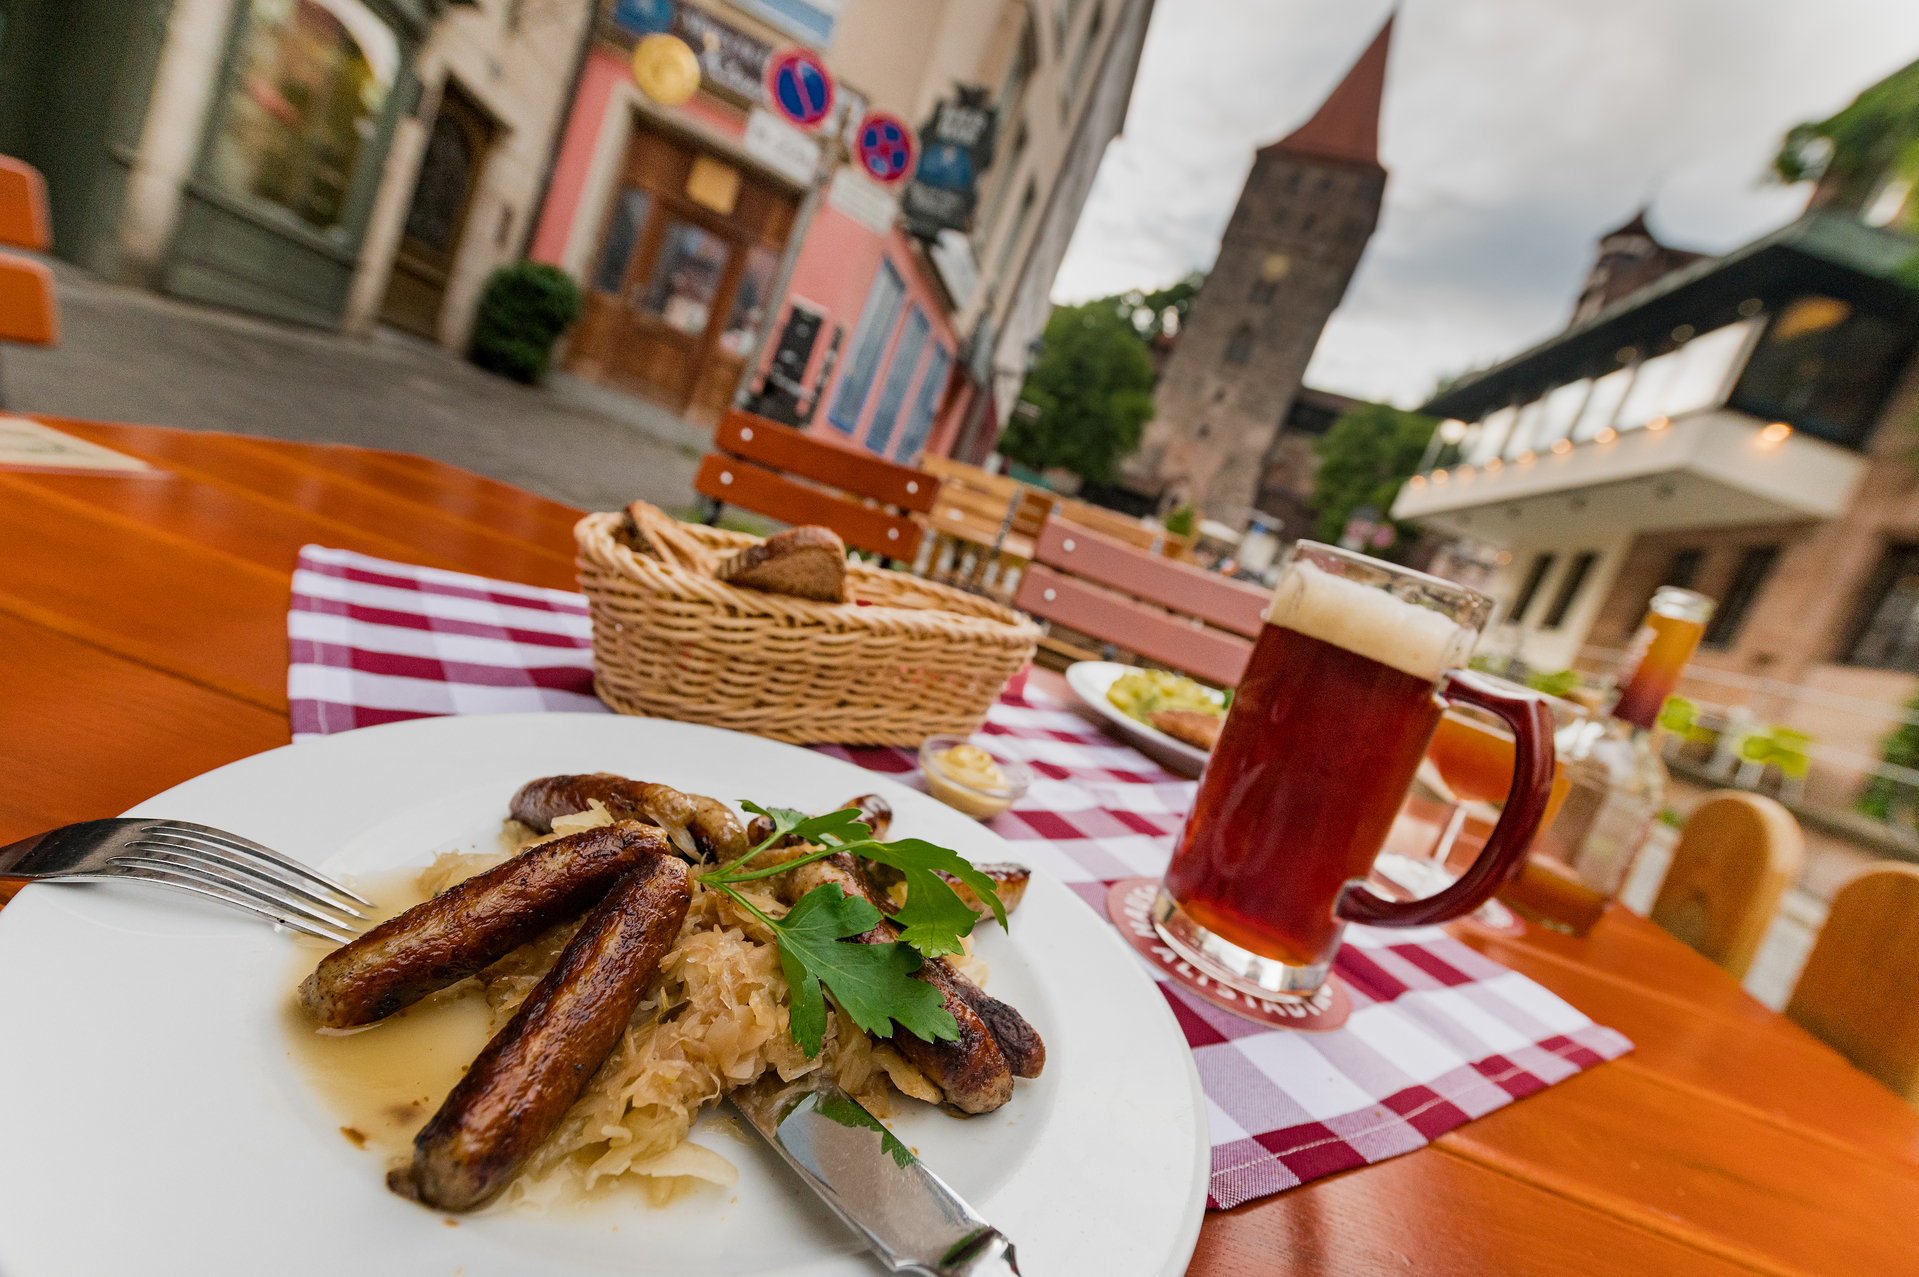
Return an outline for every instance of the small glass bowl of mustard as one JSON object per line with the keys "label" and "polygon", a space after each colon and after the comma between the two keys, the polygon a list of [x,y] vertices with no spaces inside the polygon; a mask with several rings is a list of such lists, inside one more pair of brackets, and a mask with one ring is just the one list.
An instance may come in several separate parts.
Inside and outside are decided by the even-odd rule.
{"label": "small glass bowl of mustard", "polygon": [[1032,772],[1025,764],[991,754],[959,736],[942,735],[927,738],[920,747],[919,759],[930,795],[974,819],[987,820],[1007,810],[1025,794],[1032,781]]}

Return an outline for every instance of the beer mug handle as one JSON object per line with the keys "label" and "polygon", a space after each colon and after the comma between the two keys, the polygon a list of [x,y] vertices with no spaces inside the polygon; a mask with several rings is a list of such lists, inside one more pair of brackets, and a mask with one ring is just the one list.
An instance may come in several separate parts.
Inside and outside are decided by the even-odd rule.
{"label": "beer mug handle", "polygon": [[1446,675],[1439,694],[1444,700],[1473,706],[1497,715],[1511,728],[1515,742],[1514,776],[1507,802],[1490,838],[1475,861],[1457,881],[1432,897],[1402,902],[1384,900],[1355,879],[1342,886],[1334,914],[1345,921],[1385,927],[1406,927],[1435,924],[1465,915],[1490,899],[1511,877],[1528,852],[1549,801],[1555,772],[1554,723],[1548,704],[1532,693],[1513,693],[1472,672],[1454,670]]}

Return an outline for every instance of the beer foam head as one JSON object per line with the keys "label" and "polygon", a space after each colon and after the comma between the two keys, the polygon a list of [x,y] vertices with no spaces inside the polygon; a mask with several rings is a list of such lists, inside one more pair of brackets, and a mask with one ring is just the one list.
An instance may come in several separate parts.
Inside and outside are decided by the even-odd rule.
{"label": "beer foam head", "polygon": [[1377,588],[1337,576],[1302,558],[1292,563],[1277,590],[1267,620],[1421,678],[1436,680],[1444,670],[1465,666],[1475,641],[1477,632],[1436,611]]}

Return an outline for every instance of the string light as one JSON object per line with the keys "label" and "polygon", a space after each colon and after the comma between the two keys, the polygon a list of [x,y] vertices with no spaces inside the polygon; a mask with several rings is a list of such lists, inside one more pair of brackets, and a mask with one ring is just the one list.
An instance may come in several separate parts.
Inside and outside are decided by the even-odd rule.
{"label": "string light", "polygon": [[1532,450],[1528,449],[1519,455],[1516,459],[1516,464],[1522,467],[1527,467],[1533,464],[1536,459],[1536,455]]}
{"label": "string light", "polygon": [[1484,469],[1489,473],[1495,473],[1503,468],[1503,461],[1496,457],[1485,463]]}
{"label": "string light", "polygon": [[1444,470],[1438,470],[1432,473],[1432,481],[1436,484],[1444,484],[1449,478],[1448,472]]}
{"label": "string light", "polygon": [[1558,455],[1564,455],[1572,451],[1573,446],[1569,439],[1561,438],[1552,445],[1552,452]]}
{"label": "string light", "polygon": [[1610,444],[1618,438],[1617,432],[1612,427],[1606,427],[1597,433],[1594,441],[1600,444]]}
{"label": "string light", "polygon": [[1652,418],[1646,425],[1646,430],[1655,432],[1662,431],[1671,425],[1670,417],[1659,415]]}
{"label": "string light", "polygon": [[1776,445],[1784,441],[1792,432],[1792,428],[1785,422],[1775,422],[1766,426],[1759,434],[1759,439],[1764,443],[1771,445]]}
{"label": "string light", "polygon": [[1424,475],[1415,475],[1410,477],[1408,481],[1409,486],[1415,490],[1422,489],[1426,486],[1427,481]]}

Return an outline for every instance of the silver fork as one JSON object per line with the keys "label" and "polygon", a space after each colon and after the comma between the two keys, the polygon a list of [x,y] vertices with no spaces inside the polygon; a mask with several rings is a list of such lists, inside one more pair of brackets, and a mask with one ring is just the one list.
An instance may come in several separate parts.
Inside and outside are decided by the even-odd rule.
{"label": "silver fork", "polygon": [[292,930],[339,943],[347,943],[371,922],[372,902],[274,850],[234,834],[200,824],[170,819],[120,818],[71,824],[0,848],[0,880],[57,881],[141,881],[189,892],[273,921]]}

